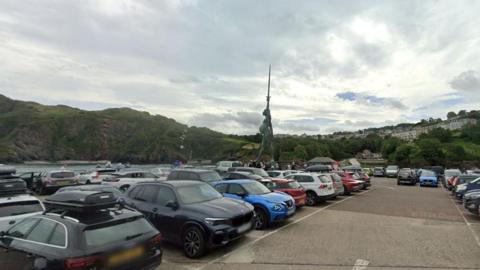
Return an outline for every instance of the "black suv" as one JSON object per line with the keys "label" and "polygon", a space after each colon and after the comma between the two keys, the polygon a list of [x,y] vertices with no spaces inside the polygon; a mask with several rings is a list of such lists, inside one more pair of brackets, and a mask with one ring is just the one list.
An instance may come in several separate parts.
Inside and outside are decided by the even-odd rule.
{"label": "black suv", "polygon": [[218,173],[218,172],[212,170],[190,169],[177,169],[179,170],[175,170],[171,171],[167,178],[167,180],[192,180],[201,181],[209,183],[222,180],[222,178]]}
{"label": "black suv", "polygon": [[200,181],[182,181],[172,181],[141,183],[131,187],[126,193],[122,203],[135,208],[141,212],[160,230],[166,241],[182,246],[186,257],[195,258],[202,256],[208,249],[226,244],[240,237],[253,228],[255,216],[251,205],[242,201],[225,198],[210,185]]}
{"label": "black suv", "polygon": [[232,167],[228,169],[228,172],[246,172],[260,176],[260,177],[269,179],[271,178],[265,170],[261,168],[249,167]]}
{"label": "black suv", "polygon": [[67,191],[53,195],[45,201],[48,211],[22,220],[6,231],[0,232],[0,258],[2,270],[30,269],[43,270],[67,270],[107,269],[111,270],[144,269],[154,269],[161,263],[162,253],[160,246],[161,235],[141,213],[127,209],[115,208],[116,200],[112,193],[92,191]]}
{"label": "black suv", "polygon": [[397,185],[401,185],[403,183],[408,183],[412,185],[416,185],[417,179],[417,177],[415,171],[409,168],[403,168],[399,170],[397,178]]}

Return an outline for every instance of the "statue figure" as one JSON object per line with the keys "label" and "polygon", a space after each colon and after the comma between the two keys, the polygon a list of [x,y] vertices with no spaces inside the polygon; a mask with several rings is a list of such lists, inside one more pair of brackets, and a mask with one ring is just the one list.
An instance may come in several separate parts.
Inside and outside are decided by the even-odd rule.
{"label": "statue figure", "polygon": [[259,129],[260,134],[262,134],[262,140],[259,152],[256,161],[257,163],[261,161],[261,158],[264,152],[270,150],[271,158],[271,166],[274,162],[274,156],[273,139],[273,131],[269,106],[270,96],[270,82],[271,66],[269,66],[268,90],[268,91],[267,94],[267,104],[266,108],[263,112],[264,119]]}

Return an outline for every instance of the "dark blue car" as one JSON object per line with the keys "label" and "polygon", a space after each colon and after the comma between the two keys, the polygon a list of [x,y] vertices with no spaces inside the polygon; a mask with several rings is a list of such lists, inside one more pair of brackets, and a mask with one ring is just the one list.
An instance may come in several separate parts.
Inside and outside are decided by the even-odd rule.
{"label": "dark blue car", "polygon": [[231,180],[227,181],[222,181],[211,183],[215,188],[226,197],[242,200],[253,205],[257,216],[255,224],[255,229],[263,229],[267,227],[272,223],[284,220],[294,215],[296,210],[294,200],[290,195],[280,192],[273,192],[259,182],[252,180]]}

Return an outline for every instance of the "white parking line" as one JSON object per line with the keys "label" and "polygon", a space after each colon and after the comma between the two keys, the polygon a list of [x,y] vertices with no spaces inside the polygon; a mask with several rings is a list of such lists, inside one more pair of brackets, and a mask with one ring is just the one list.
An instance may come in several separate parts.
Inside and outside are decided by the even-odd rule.
{"label": "white parking line", "polygon": [[462,217],[465,223],[472,234],[478,246],[480,247],[480,238],[477,234],[473,229],[470,222],[468,221],[463,212],[458,206],[458,205],[451,197],[450,199]]}
{"label": "white parking line", "polygon": [[259,241],[276,233],[282,230],[300,222],[316,214],[344,201],[360,196],[369,192],[376,189],[370,189],[365,191],[355,196],[351,196],[335,202],[329,205],[318,209],[311,213],[283,226],[264,235],[254,240],[239,247],[238,248],[227,253],[218,258],[212,260],[208,262],[204,265],[195,269],[196,270],[201,270],[208,266],[219,262],[237,252],[251,246]]}
{"label": "white parking line", "polygon": [[368,260],[358,259],[355,262],[355,263],[352,269],[353,270],[363,270],[367,269],[368,266],[370,262]]}

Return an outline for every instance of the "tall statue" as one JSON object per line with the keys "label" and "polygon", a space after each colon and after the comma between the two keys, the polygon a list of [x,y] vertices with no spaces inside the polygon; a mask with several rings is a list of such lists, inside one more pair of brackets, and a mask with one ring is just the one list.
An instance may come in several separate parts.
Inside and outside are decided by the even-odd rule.
{"label": "tall statue", "polygon": [[268,85],[267,96],[267,104],[266,108],[263,112],[264,119],[259,129],[261,135],[262,133],[262,140],[260,150],[256,159],[257,163],[261,161],[261,158],[264,152],[270,150],[271,158],[271,163],[274,164],[274,159],[273,154],[274,156],[273,139],[273,130],[272,126],[270,110],[269,106],[270,98],[270,82],[271,68],[270,64],[269,69]]}

